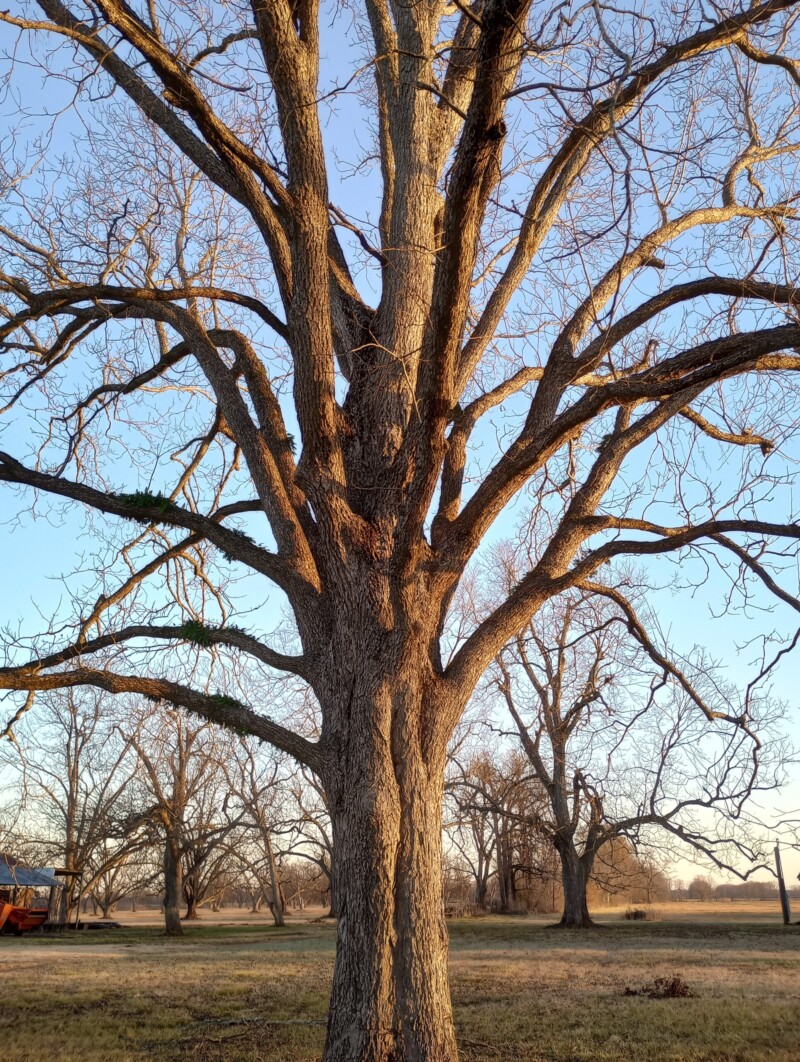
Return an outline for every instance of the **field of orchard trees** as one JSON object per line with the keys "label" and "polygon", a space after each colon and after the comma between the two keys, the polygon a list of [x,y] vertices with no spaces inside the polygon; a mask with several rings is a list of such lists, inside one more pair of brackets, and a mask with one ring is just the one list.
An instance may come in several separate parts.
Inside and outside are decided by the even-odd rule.
{"label": "field of orchard trees", "polygon": [[[232,908],[269,915],[274,924],[283,926],[286,914],[312,908],[332,918],[338,915],[331,822],[323,788],[313,773],[252,738],[221,728],[178,709],[131,699],[118,703],[99,693],[68,691],[46,695],[16,726],[14,740],[2,746],[0,848],[31,866],[60,866],[78,873],[69,881],[68,921],[90,916],[108,918],[121,911],[163,911],[169,934],[182,934],[182,921]],[[447,916],[537,913],[568,921],[569,866],[554,819],[551,752],[538,764],[524,753],[529,730],[521,729],[522,743],[497,736],[506,703],[499,698],[496,716],[474,713],[453,747],[448,768],[443,829],[443,903]],[[602,794],[608,806],[626,807],[625,829],[615,829],[603,811],[585,810],[574,792],[571,799],[576,822],[571,845],[583,857],[594,856],[581,885],[579,912],[589,925],[588,909],[684,900],[736,899],[778,900],[775,881],[743,880],[717,884],[704,872],[685,882],[674,877],[674,860],[694,851],[677,843],[674,829],[639,831],[648,816],[633,802],[624,806],[610,779]],[[743,854],[768,859],[766,847],[730,818],[725,845],[689,799],[680,828],[693,830],[697,858],[710,851],[719,869],[727,857],[741,876]],[[590,703],[604,721],[624,720],[612,727],[616,741],[625,730],[624,710],[598,671]],[[592,745],[580,745],[580,732],[570,738],[569,754],[582,757],[571,771],[596,771]],[[559,695],[577,704],[567,668],[561,660]],[[722,809],[742,815],[747,789]],[[598,729],[586,706],[584,726],[595,743]],[[592,830],[598,823],[607,833],[592,849]],[[676,761],[681,781],[685,786],[685,762]],[[541,706],[532,728],[547,719]],[[638,800],[650,802],[649,788]]]}

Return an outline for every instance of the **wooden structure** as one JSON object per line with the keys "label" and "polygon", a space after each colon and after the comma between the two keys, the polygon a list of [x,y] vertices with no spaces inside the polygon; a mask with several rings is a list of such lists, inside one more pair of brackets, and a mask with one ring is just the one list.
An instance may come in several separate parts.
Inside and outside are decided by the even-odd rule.
{"label": "wooden structure", "polygon": [[[49,921],[51,911],[61,908],[66,900],[65,882],[57,877],[57,871],[27,867],[7,853],[0,853],[0,933],[11,933],[19,935],[26,931],[42,927]],[[45,906],[35,900],[36,892],[49,888],[49,904]],[[62,924],[66,924],[66,909],[64,906],[64,920]],[[73,872],[66,872],[65,877]]]}

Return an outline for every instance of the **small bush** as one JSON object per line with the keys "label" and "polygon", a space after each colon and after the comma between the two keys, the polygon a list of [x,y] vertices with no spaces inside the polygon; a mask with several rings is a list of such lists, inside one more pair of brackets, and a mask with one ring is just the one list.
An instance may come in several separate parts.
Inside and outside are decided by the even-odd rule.
{"label": "small bush", "polygon": [[633,921],[646,920],[650,917],[647,909],[639,907],[634,908],[628,907],[623,914],[623,919]]}
{"label": "small bush", "polygon": [[644,996],[651,999],[689,998],[694,995],[685,980],[678,973],[667,976],[657,977],[651,982],[645,984],[639,989],[625,988],[624,996]]}

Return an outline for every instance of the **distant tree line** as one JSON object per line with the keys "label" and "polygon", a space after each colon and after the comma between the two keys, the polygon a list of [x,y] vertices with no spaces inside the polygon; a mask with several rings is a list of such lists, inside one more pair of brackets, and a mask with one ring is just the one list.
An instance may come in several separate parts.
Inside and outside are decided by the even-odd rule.
{"label": "distant tree line", "polygon": [[741,882],[715,883],[707,875],[697,875],[688,884],[678,881],[672,883],[671,898],[677,900],[698,900],[702,901],[725,900],[778,901],[778,887],[776,881],[752,880]]}

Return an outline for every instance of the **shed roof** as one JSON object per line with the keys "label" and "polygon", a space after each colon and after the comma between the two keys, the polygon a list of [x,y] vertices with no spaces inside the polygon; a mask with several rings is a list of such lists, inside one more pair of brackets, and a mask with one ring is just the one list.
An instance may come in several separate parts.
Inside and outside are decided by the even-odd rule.
{"label": "shed roof", "polygon": [[55,886],[63,887],[64,883],[55,877],[52,869],[38,868],[32,868],[22,864],[12,856],[6,853],[0,853],[0,886],[44,888]]}

